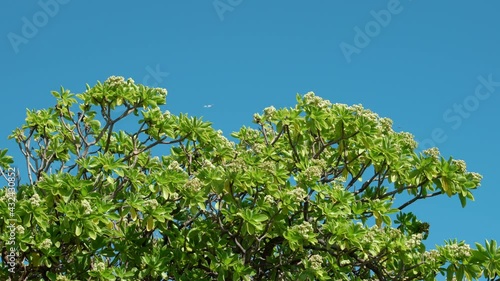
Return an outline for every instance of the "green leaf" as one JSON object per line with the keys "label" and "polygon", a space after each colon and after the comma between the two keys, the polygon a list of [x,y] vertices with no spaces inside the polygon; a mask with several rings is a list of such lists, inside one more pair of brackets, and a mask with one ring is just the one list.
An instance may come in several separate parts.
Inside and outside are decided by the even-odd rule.
{"label": "green leaf", "polygon": [[254,221],[261,222],[266,221],[268,218],[268,216],[264,214],[256,214],[252,216],[252,218]]}
{"label": "green leaf", "polygon": [[76,236],[80,236],[82,232],[82,227],[77,223],[75,227],[75,234]]}
{"label": "green leaf", "polygon": [[14,163],[13,162],[13,157],[7,155],[8,149],[2,149],[4,150],[0,150],[0,167],[4,169],[8,169],[10,164]]}
{"label": "green leaf", "polygon": [[154,227],[154,218],[151,216],[147,218],[146,223],[146,229],[147,231],[151,231]]}

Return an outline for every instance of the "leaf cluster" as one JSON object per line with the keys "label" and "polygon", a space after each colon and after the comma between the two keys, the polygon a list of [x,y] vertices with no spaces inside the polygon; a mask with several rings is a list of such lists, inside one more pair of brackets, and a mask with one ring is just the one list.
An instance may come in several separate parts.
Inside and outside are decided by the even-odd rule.
{"label": "leaf cluster", "polygon": [[[310,93],[297,95],[295,108],[266,108],[262,114],[254,114],[254,127],[243,127],[232,135],[236,142],[230,141],[203,119],[181,114],[177,116],[159,108],[166,103],[166,90],[135,84],[133,80],[114,76],[76,95],[65,89],[53,93],[57,104],[49,109],[27,111],[26,123],[11,134],[25,157],[29,182],[18,189],[16,206],[18,263],[15,279],[24,280],[434,280],[440,272],[450,278],[473,280],[482,276],[496,280],[500,271],[499,251],[494,240],[472,250],[465,242],[450,241],[435,250],[427,251],[422,242],[427,238],[430,226],[403,209],[417,201],[440,195],[457,196],[463,206],[473,198],[472,191],[480,185],[481,175],[467,171],[463,160],[444,159],[435,148],[419,153],[411,133],[393,131],[391,121],[357,105],[333,104]],[[6,265],[7,222],[0,221],[3,261]],[[3,189],[0,193],[0,216],[7,217],[7,200]],[[12,161],[3,150],[0,154],[0,165],[5,169]],[[137,121],[136,128],[120,123]]]}

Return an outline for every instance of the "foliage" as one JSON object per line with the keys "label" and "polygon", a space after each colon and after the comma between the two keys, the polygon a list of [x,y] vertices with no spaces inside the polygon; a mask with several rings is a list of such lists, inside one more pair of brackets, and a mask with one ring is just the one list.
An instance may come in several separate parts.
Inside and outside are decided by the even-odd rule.
{"label": "foliage", "polygon": [[[359,105],[333,104],[310,93],[298,97],[295,108],[266,108],[263,113],[254,115],[255,128],[243,127],[232,135],[234,143],[212,128],[210,123],[184,114],[174,115],[159,108],[166,103],[166,90],[150,88],[119,77],[112,77],[76,95],[65,89],[52,93],[57,102],[54,107],[41,110],[28,110],[25,124],[11,134],[26,159],[28,182],[18,188],[15,212],[17,261],[13,280],[434,280],[439,273],[451,278],[472,280],[481,276],[498,281],[500,272],[500,250],[494,241],[471,248],[463,242],[451,240],[428,252],[422,242],[428,235],[429,225],[403,209],[419,200],[441,195],[457,196],[463,206],[473,197],[471,192],[480,185],[481,175],[467,171],[464,160],[444,159],[435,148],[419,153],[411,133],[393,131],[391,119],[382,118]],[[7,219],[0,222],[3,264],[7,269],[8,223]],[[0,216],[8,218],[8,189],[0,190]],[[6,169],[12,161],[3,149],[0,154],[0,165]],[[5,281],[9,273],[6,269],[0,276]]]}

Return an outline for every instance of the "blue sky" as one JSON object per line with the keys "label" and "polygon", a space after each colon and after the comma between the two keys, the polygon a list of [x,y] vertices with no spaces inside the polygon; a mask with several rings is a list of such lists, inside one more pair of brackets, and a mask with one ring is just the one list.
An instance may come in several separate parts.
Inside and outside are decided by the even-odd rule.
{"label": "blue sky", "polygon": [[482,187],[475,192],[476,200],[462,210],[458,198],[439,197],[417,203],[412,209],[421,220],[430,222],[431,230],[427,245],[442,244],[445,239],[456,238],[471,243],[488,239],[500,240],[498,201],[500,197],[496,159],[500,157],[498,142],[500,135],[500,36],[498,32],[500,2],[491,0],[479,1],[294,1],[254,1],[238,0],[182,1],[95,1],[47,0],[23,2],[9,0],[4,2],[1,10],[0,73],[2,77],[0,147],[8,147],[19,166],[23,163],[15,144],[5,138],[13,128],[22,124],[26,108],[41,108],[55,105],[50,92],[63,86],[77,93],[83,91],[86,83],[92,85],[112,75],[131,77],[137,82],[168,89],[167,109],[174,113],[185,112],[211,121],[228,136],[243,125],[251,125],[252,114],[272,104],[276,107],[294,106],[296,92],[303,94],[311,91],[333,102],[364,105],[382,116],[393,118],[395,129],[411,132],[425,147],[438,146],[443,155],[466,160],[469,170],[481,173],[484,177]]}

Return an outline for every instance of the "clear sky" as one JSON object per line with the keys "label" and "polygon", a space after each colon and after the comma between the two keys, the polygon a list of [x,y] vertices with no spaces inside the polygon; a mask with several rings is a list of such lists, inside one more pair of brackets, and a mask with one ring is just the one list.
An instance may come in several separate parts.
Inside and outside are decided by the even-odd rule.
{"label": "clear sky", "polygon": [[481,173],[484,177],[482,187],[475,192],[476,200],[462,210],[458,198],[439,197],[417,203],[412,209],[421,220],[430,222],[431,231],[427,244],[432,247],[451,237],[471,243],[488,239],[500,240],[498,165],[494,163],[500,156],[498,141],[500,134],[500,46],[499,19],[500,2],[492,0],[478,1],[387,1],[248,1],[244,0],[174,1],[81,1],[59,0],[22,1],[6,0],[0,12],[0,48],[1,106],[0,147],[7,147],[16,158],[17,166],[23,163],[15,144],[5,138],[13,128],[22,124],[26,108],[39,109],[55,104],[50,92],[63,86],[77,93],[83,91],[86,83],[92,85],[112,75],[131,77],[137,82],[168,89],[167,109],[174,113],[185,112],[211,121],[228,136],[242,125],[251,125],[252,114],[272,104],[276,107],[294,106],[296,93],[304,94],[311,91],[335,103],[362,104],[384,117],[393,118],[395,129],[412,132],[425,148],[437,145],[444,156],[466,160],[469,170]]}

